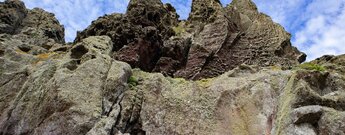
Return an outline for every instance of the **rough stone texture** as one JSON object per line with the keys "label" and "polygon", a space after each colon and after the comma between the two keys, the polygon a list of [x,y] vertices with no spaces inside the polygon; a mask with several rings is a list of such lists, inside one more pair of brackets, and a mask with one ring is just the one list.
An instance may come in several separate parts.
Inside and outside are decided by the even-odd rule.
{"label": "rough stone texture", "polygon": [[6,0],[5,2],[1,2],[0,5],[0,33],[6,33],[13,34],[18,32],[17,28],[20,26],[21,22],[26,16],[28,11],[26,9],[24,3],[18,0]]}
{"label": "rough stone texture", "polygon": [[112,38],[114,46],[114,58],[129,63],[133,67],[138,67],[145,71],[152,71],[161,55],[161,51],[163,47],[163,41],[175,34],[171,26],[177,25],[178,21],[178,16],[174,8],[169,4],[164,5],[160,0],[131,0],[128,6],[127,12],[125,15],[121,14],[113,14],[102,17],[95,21],[85,30],[78,33],[76,41],[78,41],[89,36],[98,35],[106,35]]}
{"label": "rough stone texture", "polygon": [[[284,134],[317,134],[321,131],[325,133],[343,133],[344,117],[342,114],[344,110],[344,89],[339,89],[335,92],[327,93],[323,95],[318,94],[319,89],[313,88],[314,84],[309,82],[309,80],[301,76],[308,74],[312,75],[317,71],[307,71],[300,69],[293,71],[284,71],[276,69],[259,69],[252,67],[243,65],[218,77],[211,79],[205,79],[197,81],[189,81],[182,79],[177,79],[167,78],[159,74],[152,74],[143,72],[138,70],[134,70],[133,75],[138,80],[136,86],[125,92],[129,94],[130,99],[124,98],[123,102],[127,100],[132,101],[131,108],[127,108],[127,112],[133,112],[128,116],[119,121],[127,121],[139,122],[139,126],[132,129],[135,130],[144,130],[146,134]],[[343,79],[332,76],[335,73],[329,73],[332,74],[329,78],[343,82]],[[336,124],[330,120],[335,116],[331,114],[336,115]],[[120,116],[126,116],[126,108],[124,108],[124,115]],[[343,84],[333,84],[340,87]],[[330,82],[328,85],[334,85]],[[333,124],[327,124],[328,121]]]}
{"label": "rough stone texture", "polygon": [[219,0],[193,0],[192,5],[192,9],[190,14],[188,20],[194,23],[207,23],[215,21],[218,15],[221,14],[222,5],[221,4]]}
{"label": "rough stone texture", "polygon": [[[304,61],[306,56],[290,44],[290,34],[285,31],[283,27],[275,23],[266,15],[259,13],[254,3],[249,0],[235,0],[227,7],[223,8],[218,0],[193,0],[192,5],[192,11],[187,21],[178,23],[175,9],[168,4],[164,6],[159,0],[144,1],[142,0],[132,0],[129,4],[128,9],[126,14],[114,14],[105,16],[100,18],[84,31],[79,33],[76,41],[92,35],[109,35],[114,43],[114,58],[118,60],[127,62],[134,68],[139,68],[148,72],[159,72],[172,77],[181,77],[194,80],[218,76],[242,64],[266,66],[278,65],[288,69]],[[168,57],[165,51],[167,47],[177,47],[185,50],[177,51],[174,56],[184,57],[179,59],[170,56]],[[166,46],[172,43],[175,38],[181,40],[173,45]],[[186,48],[185,40],[190,40]],[[188,52],[187,54],[181,55],[181,52]],[[167,50],[175,50],[173,48]]]}
{"label": "rough stone texture", "polygon": [[[85,134],[92,129],[95,124],[103,117],[108,116],[112,110],[116,110],[116,106],[115,102],[120,99],[121,94],[126,86],[126,83],[131,73],[129,65],[121,62],[116,62],[109,56],[112,49],[112,43],[109,37],[90,37],[77,44],[66,54],[59,59],[52,59],[38,63],[40,65],[28,74],[29,76],[23,86],[17,91],[16,96],[3,96],[10,104],[3,109],[0,119],[0,134],[35,134],[39,135],[44,134]],[[0,94],[6,94],[7,91],[2,90]]]}
{"label": "rough stone texture", "polygon": [[[295,48],[291,46],[290,39],[290,34],[285,31],[280,25],[273,22],[269,16],[259,13],[254,3],[249,0],[235,0],[224,9],[213,8],[218,10],[218,15],[214,21],[209,23],[203,24],[202,31],[195,35],[185,68],[176,73],[175,76],[196,80],[201,78],[214,77],[219,75],[242,64],[266,66],[278,65],[289,68],[304,61],[306,56]],[[204,2],[195,0],[193,6],[204,5]],[[195,10],[195,14],[192,9],[191,15],[199,14],[199,11]],[[193,15],[188,21],[193,22]],[[212,2],[217,4],[217,1]]]}
{"label": "rough stone texture", "polygon": [[315,60],[310,63],[314,64],[321,65],[323,66],[329,70],[336,72],[338,72],[340,74],[345,74],[345,55],[336,56],[330,55],[324,55],[326,56],[322,56],[322,57]]}
{"label": "rough stone texture", "polygon": [[[235,0],[226,8],[219,7],[219,1],[213,0],[205,1],[193,0],[193,11],[188,21],[177,23],[176,14],[171,4],[163,5],[159,0],[132,0],[126,15],[114,14],[97,19],[86,31],[80,33],[74,45],[63,43],[63,29],[52,15],[40,9],[27,10],[22,3],[16,0],[8,0],[0,4],[0,30],[0,135],[86,135],[157,135],[208,135],[212,134],[221,135],[339,135],[345,135],[345,55],[337,56],[325,56],[306,64],[311,67],[296,64],[303,61],[304,55],[290,45],[290,35],[280,26],[272,22],[270,18],[258,12],[255,5],[249,0]],[[209,9],[210,13],[203,14],[204,9]],[[139,67],[133,70],[130,66]],[[169,33],[172,28],[176,32]],[[285,70],[293,65],[291,70]],[[202,18],[207,14],[209,18]],[[148,73],[152,71],[162,73]],[[36,36],[32,34],[38,32]],[[207,77],[213,78],[201,79]]]}
{"label": "rough stone texture", "polygon": [[[42,9],[38,8],[34,8],[34,9],[28,11],[27,17],[23,20],[22,25],[22,33],[30,36],[27,38],[40,38],[40,40],[35,41],[37,45],[37,42],[47,41],[49,39],[51,39],[58,43],[64,43],[64,29],[62,26],[55,17],[55,15],[47,12]],[[44,42],[43,43],[40,44],[44,44]]]}
{"label": "rough stone texture", "polygon": [[37,8],[30,10],[26,9],[24,3],[19,0],[6,0],[0,3],[0,34],[7,33],[5,34],[15,35],[19,38],[26,42],[30,43],[34,43],[38,45],[42,45],[48,42],[48,39],[51,39],[58,43],[64,43],[64,29],[59,23],[52,13],[49,13],[41,9]]}
{"label": "rough stone texture", "polygon": [[[10,57],[12,61],[16,61],[24,65],[31,64],[36,62],[41,59],[46,59],[53,53],[49,50],[52,48],[57,48],[61,46],[64,42],[64,30],[63,26],[59,23],[52,13],[49,13],[41,9],[37,8],[30,10],[26,9],[24,3],[18,0],[8,0],[0,3],[0,17],[1,15],[0,24],[0,55],[8,58]],[[68,50],[66,50],[59,50],[64,52]]]}

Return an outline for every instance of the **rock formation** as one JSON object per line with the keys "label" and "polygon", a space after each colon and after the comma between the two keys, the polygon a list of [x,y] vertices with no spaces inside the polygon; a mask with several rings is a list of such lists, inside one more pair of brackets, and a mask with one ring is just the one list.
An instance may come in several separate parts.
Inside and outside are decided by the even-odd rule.
{"label": "rock formation", "polygon": [[148,72],[159,72],[172,77],[182,77],[188,79],[196,80],[204,78],[215,77],[242,64],[266,66],[279,65],[289,68],[304,61],[307,56],[303,53],[299,52],[295,47],[291,46],[290,39],[290,34],[285,31],[280,25],[275,23],[266,15],[259,13],[254,3],[249,0],[235,0],[228,6],[223,8],[218,0],[194,0],[192,4],[192,11],[188,20],[178,23],[177,16],[173,7],[168,4],[164,6],[159,0],[144,1],[138,0],[134,0],[129,3],[127,14],[114,14],[99,18],[89,27],[85,30],[79,33],[76,42],[88,36],[94,36],[107,35],[112,38],[114,46],[114,58],[118,60],[127,62],[134,68],[139,68]]}
{"label": "rock formation", "polygon": [[182,135],[207,135],[211,134],[228,135],[322,135],[345,134],[345,56],[325,56],[311,62],[302,64],[306,56],[291,45],[290,36],[280,25],[275,23],[266,15],[259,13],[254,3],[249,0],[235,0],[224,9],[218,0],[193,0],[192,11],[188,20],[183,21],[179,20],[174,8],[169,4],[164,4],[158,0],[131,0],[126,14],[112,14],[101,17],[95,21],[85,30],[79,33],[74,43],[64,44],[64,29],[52,14],[37,8],[30,10],[26,9],[24,4],[18,0],[7,0],[0,4],[0,135],[120,135],[124,134],[143,135],[177,134]]}

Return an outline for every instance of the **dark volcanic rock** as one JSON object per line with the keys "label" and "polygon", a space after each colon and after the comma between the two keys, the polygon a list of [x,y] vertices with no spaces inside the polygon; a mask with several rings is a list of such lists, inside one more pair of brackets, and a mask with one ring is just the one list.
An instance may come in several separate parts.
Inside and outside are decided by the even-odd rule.
{"label": "dark volcanic rock", "polygon": [[221,4],[219,0],[193,0],[192,5],[192,9],[190,14],[188,20],[195,23],[208,23],[212,22],[216,20],[218,15],[221,14],[222,5]]}
{"label": "dark volcanic rock", "polygon": [[[234,0],[228,7],[223,8],[218,0],[193,0],[192,7],[192,11],[185,25],[178,24],[177,15],[174,8],[168,4],[164,5],[158,0],[144,1],[146,0],[132,0],[129,4],[128,9],[126,14],[114,14],[104,16],[93,22],[91,26],[78,34],[77,41],[89,36],[98,35],[107,35],[111,37],[114,44],[114,58],[128,63],[133,67],[137,67],[150,72],[159,72],[171,76],[197,80],[197,79],[215,77],[242,64],[265,66],[281,66],[287,69],[304,61],[306,56],[290,44],[290,34],[285,31],[283,27],[275,23],[266,15],[259,13],[254,3],[249,0]],[[181,42],[166,46],[173,40],[168,38],[179,38]],[[187,46],[183,42],[191,39]],[[164,50],[175,50],[168,52]]]}
{"label": "dark volcanic rock", "polygon": [[[26,9],[24,3],[18,0],[8,0],[0,3],[0,44],[0,48],[7,48],[0,51],[4,57],[11,57],[13,61],[18,62],[25,65],[26,64],[33,63],[44,56],[40,54],[46,55],[44,58],[45,60],[48,52],[49,54],[49,49],[58,47],[65,43],[64,38],[64,29],[62,25],[58,22],[54,15],[43,10],[38,8],[32,9],[33,10]],[[29,54],[34,56],[28,56]]]}
{"label": "dark volcanic rock", "polygon": [[35,9],[29,10],[29,11],[26,18],[22,21],[23,32],[25,29],[26,33],[24,34],[28,35],[33,36],[29,38],[41,38],[41,40],[45,40],[52,39],[56,42],[59,43],[63,43],[65,42],[64,31],[64,27],[59,23],[54,14],[50,13],[47,12],[42,9],[38,8],[33,8]]}
{"label": "dark volcanic rock", "polygon": [[28,11],[27,10],[25,7],[24,3],[18,0],[7,0],[4,2],[0,2],[0,33],[14,34],[18,32],[18,28],[21,24],[22,20],[26,17]]}
{"label": "dark volcanic rock", "polygon": [[166,40],[170,37],[175,34],[171,26],[177,25],[178,21],[178,16],[174,8],[169,4],[164,5],[160,0],[131,0],[128,6],[127,12],[125,15],[119,14],[113,14],[102,17],[95,21],[85,30],[77,34],[76,42],[89,36],[104,35],[111,37],[114,45],[114,58],[131,64],[132,67],[137,67],[149,72],[153,70],[158,60],[161,56],[161,50],[163,46],[163,40]]}
{"label": "dark volcanic rock", "polygon": [[129,63],[132,67],[136,67],[140,68],[145,71],[152,71],[161,54],[161,47],[162,43],[158,40],[154,40],[158,35],[156,28],[152,27],[145,27],[143,31],[147,32],[148,37],[140,38],[126,46],[122,48],[118,51],[114,53],[114,58],[117,60],[123,61]]}
{"label": "dark volcanic rock", "polygon": [[162,56],[157,63],[153,71],[156,72],[160,72],[164,75],[169,76],[173,76],[174,73],[182,67],[186,63],[188,54],[190,49],[191,43],[191,39],[189,38],[180,38],[176,37],[178,38],[172,38],[168,40],[165,41],[164,44],[162,51]]}
{"label": "dark volcanic rock", "polygon": [[63,26],[59,24],[59,23],[52,13],[49,13],[41,9],[37,8],[31,10],[27,10],[23,2],[16,0],[8,0],[0,3],[0,33],[2,34],[19,35],[16,37],[25,40],[40,39],[38,40],[34,40],[35,44],[42,45],[48,42],[48,39],[52,39],[58,43],[64,43],[64,30]]}
{"label": "dark volcanic rock", "polygon": [[[185,68],[176,73],[176,76],[192,79],[208,78],[217,76],[242,64],[266,66],[278,65],[287,68],[289,68],[302,62],[305,60],[306,55],[298,51],[295,47],[291,46],[290,39],[290,34],[285,31],[283,27],[273,22],[270,17],[258,12],[255,4],[248,0],[235,0],[227,7],[213,12],[230,13],[228,14],[219,14],[215,21],[202,26],[201,31],[195,35]],[[199,1],[195,0],[193,5],[204,5],[198,3]],[[199,19],[193,20],[192,16],[189,21],[196,21]],[[215,1],[212,3],[216,3],[219,1]],[[190,15],[194,15],[193,11]]]}

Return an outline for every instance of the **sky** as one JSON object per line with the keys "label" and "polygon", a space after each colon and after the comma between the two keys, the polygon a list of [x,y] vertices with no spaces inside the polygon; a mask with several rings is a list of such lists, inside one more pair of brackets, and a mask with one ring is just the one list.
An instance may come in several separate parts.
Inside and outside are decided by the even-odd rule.
{"label": "sky", "polygon": [[[309,61],[327,54],[336,55],[345,54],[345,0],[252,0],[257,4],[259,11],[271,16],[274,21],[281,24],[288,32],[292,34],[292,44],[298,48],[301,51],[305,52],[308,56],[307,60]],[[115,12],[120,13],[125,13],[129,0],[23,0],[28,8],[39,7],[55,14],[57,18],[65,27],[66,41],[73,41],[76,35],[76,31],[81,31],[91,24],[91,22],[101,16]],[[189,15],[192,0],[162,0],[163,3],[171,3],[176,8],[178,13],[182,19],[186,19]],[[225,6],[231,2],[231,0],[221,0],[222,4]]]}

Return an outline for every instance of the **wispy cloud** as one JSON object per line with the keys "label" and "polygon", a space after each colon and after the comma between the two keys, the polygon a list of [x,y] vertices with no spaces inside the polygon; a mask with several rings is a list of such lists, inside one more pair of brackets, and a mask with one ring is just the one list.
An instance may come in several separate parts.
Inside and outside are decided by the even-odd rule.
{"label": "wispy cloud", "polygon": [[[260,11],[270,15],[274,21],[283,25],[287,30],[293,34],[292,43],[308,55],[308,60],[311,60],[326,54],[333,54],[335,55],[345,53],[345,26],[345,0],[253,0],[257,5]],[[66,41],[73,41],[76,35],[76,31],[85,29],[92,21],[105,14],[115,13],[113,12],[125,13],[129,0],[23,0],[29,8],[39,7],[55,14],[59,21],[65,26],[66,32]],[[163,3],[171,3],[176,9],[181,19],[187,19],[191,8],[192,0],[162,0]],[[233,0],[220,0],[224,6]]]}
{"label": "wispy cloud", "polygon": [[345,18],[345,11],[344,4],[345,6],[345,1],[336,0],[332,1],[316,0],[308,6],[305,13],[308,18],[305,19],[305,25],[299,29],[295,31],[295,38],[293,41],[294,44],[309,55],[308,60],[314,59],[323,55],[330,54],[337,55],[345,53],[345,24],[344,26]]}
{"label": "wispy cloud", "polygon": [[84,30],[88,25],[90,25],[92,21],[105,14],[115,13],[113,12],[125,13],[129,0],[23,0],[28,8],[40,7],[46,10],[46,11],[54,13],[58,19],[65,27],[66,41],[73,41],[76,35],[76,31]]}
{"label": "wispy cloud", "polygon": [[293,37],[292,41],[293,45],[297,46],[301,51],[305,52],[308,56],[307,60],[309,61],[321,56],[328,54],[337,55],[345,53],[345,24],[344,26],[345,18],[345,0],[268,0],[253,0],[258,4],[259,10],[271,16],[273,20],[283,25],[288,31],[292,33]]}

